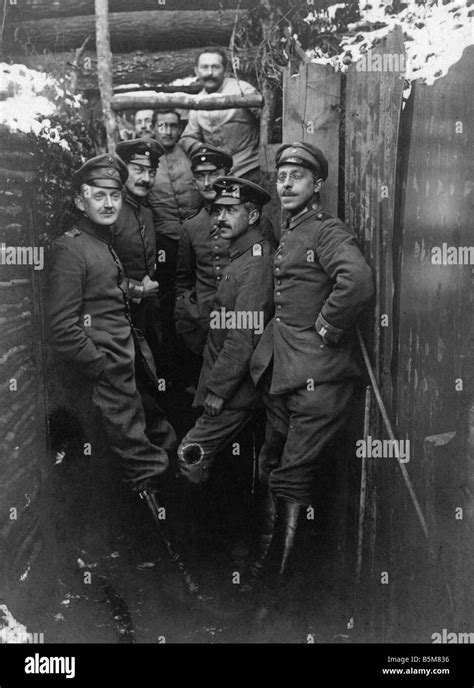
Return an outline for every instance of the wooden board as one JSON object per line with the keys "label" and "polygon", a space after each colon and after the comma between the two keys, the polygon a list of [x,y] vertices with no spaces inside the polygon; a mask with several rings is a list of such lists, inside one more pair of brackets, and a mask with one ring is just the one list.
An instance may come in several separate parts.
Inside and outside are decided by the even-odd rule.
{"label": "wooden board", "polygon": [[[472,85],[472,72],[474,68],[474,46],[465,50],[462,60],[452,67],[446,76],[437,80],[431,87],[415,82],[412,96],[410,124],[402,140],[406,159],[407,175],[404,181],[400,221],[403,234],[401,254],[398,420],[402,428],[422,439],[427,436],[455,430],[468,381],[465,376],[471,353],[469,345],[472,295],[471,265],[435,265],[432,261],[432,250],[445,244],[454,247],[474,245],[472,225],[474,213],[472,165],[473,140],[471,123],[474,113],[474,99]],[[455,380],[464,378],[463,390],[455,391]]]}
{"label": "wooden board", "polygon": [[336,215],[338,210],[339,162],[339,133],[341,86],[341,77],[331,66],[308,63],[300,66],[299,73],[293,76],[288,69],[284,74],[283,91],[283,142],[288,143],[295,141],[307,141],[321,148],[328,160],[329,166],[329,175],[324,185],[321,195],[323,206],[327,211]]}
{"label": "wooden board", "polygon": [[[374,271],[376,286],[375,316],[373,333],[374,363],[377,378],[382,387],[386,404],[390,413],[392,388],[390,369],[392,356],[394,326],[393,317],[393,262],[392,247],[396,193],[396,154],[404,81],[404,72],[394,71],[358,71],[357,65],[353,65],[347,73],[345,113],[345,221],[357,232],[366,257]],[[404,55],[404,50],[401,29],[397,28],[387,37],[386,41],[372,50],[372,55]],[[387,315],[387,326],[382,326],[381,315]]]}
{"label": "wooden board", "polygon": [[[354,65],[347,71],[345,92],[344,145],[344,217],[347,224],[357,232],[360,246],[373,270],[376,289],[374,307],[360,323],[367,344],[377,380],[381,388],[389,415],[391,411],[392,389],[391,371],[394,333],[393,294],[394,289],[392,244],[394,232],[394,215],[396,199],[397,143],[404,82],[404,74],[398,71],[361,71],[360,66]],[[371,639],[383,640],[387,635],[386,612],[391,594],[389,585],[380,585],[380,573],[385,570],[392,576],[390,540],[392,530],[391,513],[392,485],[398,478],[396,461],[371,459],[367,461],[365,480],[364,521],[362,525],[361,574],[357,593],[356,622]],[[372,55],[382,56],[388,54],[405,56],[401,29],[396,29],[372,51]],[[368,432],[370,436],[377,438],[387,437],[373,396]],[[386,315],[387,326],[382,328],[381,315]]]}

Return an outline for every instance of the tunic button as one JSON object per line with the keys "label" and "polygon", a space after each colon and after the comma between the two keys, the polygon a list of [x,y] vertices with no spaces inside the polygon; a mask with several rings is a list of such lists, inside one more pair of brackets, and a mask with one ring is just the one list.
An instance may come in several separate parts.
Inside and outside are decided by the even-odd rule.
{"label": "tunic button", "polygon": [[278,290],[276,293],[276,296],[280,296],[281,294],[280,290],[279,292]]}
{"label": "tunic button", "polygon": [[220,270],[220,266],[216,266],[216,270]]}
{"label": "tunic button", "polygon": [[275,318],[276,322],[280,322],[282,320],[278,317]]}
{"label": "tunic button", "polygon": [[221,278],[221,276],[217,276],[217,277],[218,282]]}
{"label": "tunic button", "polygon": [[281,280],[277,280],[277,283],[280,287],[281,283]]}
{"label": "tunic button", "polygon": [[278,309],[281,309],[282,307],[281,303],[280,305],[279,303],[277,306]]}
{"label": "tunic button", "polygon": [[279,272],[280,268],[279,267],[275,267],[275,272]]}
{"label": "tunic button", "polygon": [[217,261],[220,259],[218,254],[215,258],[216,262]]}
{"label": "tunic button", "polygon": [[218,250],[218,246],[214,246],[214,250]]}

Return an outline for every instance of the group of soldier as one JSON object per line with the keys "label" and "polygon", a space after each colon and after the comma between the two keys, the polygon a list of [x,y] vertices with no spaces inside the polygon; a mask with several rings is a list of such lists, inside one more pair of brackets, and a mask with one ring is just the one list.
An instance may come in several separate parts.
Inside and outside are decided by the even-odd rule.
{"label": "group of soldier", "polygon": [[[329,171],[323,151],[304,141],[281,145],[276,154],[276,189],[287,219],[279,232],[262,213],[271,196],[260,184],[257,113],[240,108],[217,111],[192,111],[182,135],[180,112],[136,113],[136,138],[118,143],[115,152],[90,159],[73,175],[72,186],[78,221],[54,243],[49,274],[49,313],[53,345],[61,375],[78,415],[83,410],[99,413],[109,449],[121,467],[124,481],[146,501],[155,518],[163,499],[163,478],[174,452],[182,479],[199,486],[206,482],[217,457],[251,421],[262,404],[266,411],[265,437],[258,456],[259,504],[255,543],[242,574],[242,591],[258,592],[260,601],[279,598],[303,508],[311,503],[313,483],[326,447],[343,427],[359,371],[354,354],[354,323],[373,295],[373,277],[350,229],[321,208],[319,193]],[[195,392],[193,406],[201,412],[193,426],[179,439],[160,406],[160,379],[176,373],[178,352],[189,364],[188,390]],[[226,76],[226,55],[218,50],[200,53],[195,71],[207,93],[252,92],[253,86]],[[168,534],[167,547],[179,559]]]}

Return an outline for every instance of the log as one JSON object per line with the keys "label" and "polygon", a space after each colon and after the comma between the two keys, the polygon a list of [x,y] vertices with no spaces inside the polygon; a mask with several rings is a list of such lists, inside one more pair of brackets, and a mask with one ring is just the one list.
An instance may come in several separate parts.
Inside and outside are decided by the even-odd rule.
{"label": "log", "polygon": [[[130,84],[155,87],[157,84],[166,83],[178,78],[188,77],[194,75],[194,66],[196,55],[196,49],[187,49],[168,52],[153,52],[145,53],[141,51],[112,55],[112,69],[114,86]],[[15,56],[15,61],[25,65],[30,68],[48,72],[57,77],[62,76],[70,72],[70,66],[74,59],[74,52],[63,52],[59,53],[49,53],[41,55]],[[80,68],[77,81],[77,90],[93,90],[97,88],[97,60],[96,53],[92,51],[85,51],[79,64]],[[248,50],[241,57],[241,68],[238,72],[244,75],[252,71],[252,65],[257,48]]]}
{"label": "log", "polygon": [[[94,0],[17,0],[17,5],[7,4],[7,21],[22,21],[32,19],[36,20],[46,18],[69,17],[94,14]],[[190,0],[132,0],[109,0],[109,13],[154,10],[180,11],[189,10],[190,6]],[[214,0],[193,0],[192,4],[193,10],[211,10],[242,9],[250,9],[255,0]]]}
{"label": "log", "polygon": [[205,95],[201,96],[184,93],[161,93],[150,91],[134,92],[114,95],[111,104],[114,110],[142,109],[177,108],[200,110],[217,110],[233,108],[263,108],[263,97],[259,94],[247,94],[242,97],[238,94],[226,95]]}
{"label": "log", "polygon": [[[196,48],[211,45],[226,45],[229,41],[233,28],[236,15],[241,17],[244,13],[231,10],[222,11],[188,11],[176,12],[155,10],[151,11],[114,13],[108,16],[111,40],[111,48],[113,52],[124,52],[149,49],[172,50],[183,46]],[[71,18],[45,19],[34,21],[24,21],[12,26],[5,32],[4,43],[4,51],[14,54],[23,50],[41,52],[46,49],[56,52],[76,49],[91,34],[91,47],[95,45],[95,17],[91,15]]]}

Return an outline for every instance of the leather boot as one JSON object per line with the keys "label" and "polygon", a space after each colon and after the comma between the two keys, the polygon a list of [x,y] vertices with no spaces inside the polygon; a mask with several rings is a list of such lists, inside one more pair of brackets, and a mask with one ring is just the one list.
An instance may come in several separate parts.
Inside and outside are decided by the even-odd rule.
{"label": "leather boot", "polygon": [[163,517],[162,519],[163,506],[161,505],[156,493],[146,490],[139,491],[140,498],[144,500],[151,512],[154,521],[157,527],[158,533],[167,553],[170,562],[177,570],[183,583],[187,594],[192,598],[200,599],[200,586],[186,566],[180,554],[174,544],[169,525]]}
{"label": "leather boot", "polygon": [[240,588],[242,594],[251,593],[258,588],[262,578],[263,571],[273,537],[276,514],[276,503],[269,486],[269,477],[272,470],[280,464],[281,456],[286,441],[286,437],[277,431],[268,421],[265,430],[265,440],[260,451],[258,460],[259,470],[259,477],[261,488],[257,516],[258,527],[257,543]]}
{"label": "leather boot", "polygon": [[239,591],[242,594],[246,594],[253,593],[258,587],[261,582],[263,572],[268,553],[270,548],[273,536],[276,514],[276,503],[267,482],[264,488],[260,503],[258,516],[259,530],[256,545],[247,569],[244,574],[244,579],[240,586]]}
{"label": "leather boot", "polygon": [[267,558],[263,579],[263,585],[260,603],[258,607],[256,619],[258,623],[262,623],[273,609],[283,601],[285,587],[290,560],[294,545],[299,518],[303,505],[277,498],[277,513],[271,546]]}

